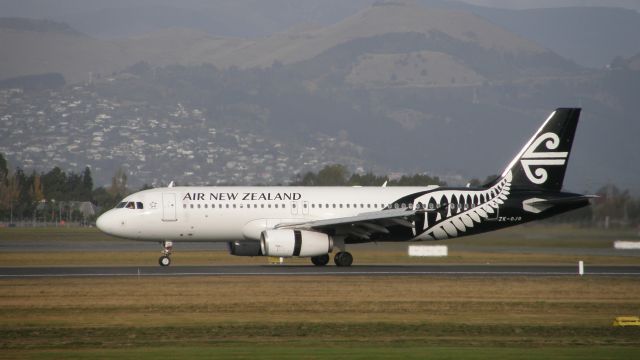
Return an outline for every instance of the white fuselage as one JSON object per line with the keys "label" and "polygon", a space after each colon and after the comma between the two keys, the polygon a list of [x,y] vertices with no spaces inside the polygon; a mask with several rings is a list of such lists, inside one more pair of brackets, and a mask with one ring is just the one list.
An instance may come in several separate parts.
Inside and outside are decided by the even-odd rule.
{"label": "white fuselage", "polygon": [[[280,224],[295,223],[307,221],[347,217],[391,207],[408,207],[414,204],[395,204],[397,200],[414,193],[436,189],[437,185],[427,187],[177,187],[146,190],[130,195],[122,200],[121,207],[110,210],[100,217],[97,226],[110,235],[144,241],[220,241],[225,242],[244,239],[259,239],[261,232]],[[125,204],[137,203],[139,208],[128,208]]]}

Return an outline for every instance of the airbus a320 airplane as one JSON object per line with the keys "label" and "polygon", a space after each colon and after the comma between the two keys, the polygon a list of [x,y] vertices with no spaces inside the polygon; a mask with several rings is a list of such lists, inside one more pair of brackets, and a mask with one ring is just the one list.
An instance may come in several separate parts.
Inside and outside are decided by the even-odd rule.
{"label": "airbus a320 airplane", "polygon": [[579,108],[560,108],[553,112],[496,180],[480,188],[424,187],[172,187],[144,190],[128,196],[115,207],[98,218],[97,225],[100,230],[114,236],[136,240],[161,242],[162,246],[161,266],[169,266],[173,242],[228,242],[231,255],[242,256],[309,257],[314,265],[326,266],[335,247],[339,249],[333,259],[337,266],[351,266],[354,257],[345,249],[347,244],[379,241],[440,240],[486,232],[545,218],[586,206],[591,196],[562,192],[562,185],[580,112]]}

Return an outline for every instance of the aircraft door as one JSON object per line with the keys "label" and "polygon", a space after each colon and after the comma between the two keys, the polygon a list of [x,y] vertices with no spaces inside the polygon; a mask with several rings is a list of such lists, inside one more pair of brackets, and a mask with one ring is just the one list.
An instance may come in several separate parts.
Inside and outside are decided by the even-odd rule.
{"label": "aircraft door", "polygon": [[291,205],[291,214],[293,215],[297,215],[298,213],[298,202],[294,201],[292,201],[290,205]]}
{"label": "aircraft door", "polygon": [[309,205],[308,201],[303,201],[302,212],[303,215],[308,215],[309,213]]}
{"label": "aircraft door", "polygon": [[176,212],[176,193],[162,193],[163,209],[163,214],[162,221],[177,221]]}

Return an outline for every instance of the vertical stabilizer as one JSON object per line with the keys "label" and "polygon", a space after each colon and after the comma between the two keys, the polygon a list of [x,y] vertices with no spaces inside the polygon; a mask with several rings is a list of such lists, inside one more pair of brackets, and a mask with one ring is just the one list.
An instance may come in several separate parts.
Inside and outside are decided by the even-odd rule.
{"label": "vertical stabilizer", "polygon": [[510,172],[512,176],[512,188],[521,188],[552,191],[560,191],[562,186],[581,109],[577,108],[557,108],[548,118],[505,169],[500,178],[506,177]]}

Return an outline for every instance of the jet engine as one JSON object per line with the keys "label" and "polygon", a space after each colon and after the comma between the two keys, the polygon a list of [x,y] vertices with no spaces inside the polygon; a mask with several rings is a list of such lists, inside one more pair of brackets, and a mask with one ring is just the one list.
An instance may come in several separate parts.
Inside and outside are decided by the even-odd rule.
{"label": "jet engine", "polygon": [[325,255],[331,252],[333,247],[333,242],[330,236],[323,233],[310,231],[277,229],[278,230],[267,230],[262,232],[260,242],[262,254],[266,256],[289,257],[294,256],[309,257]]}
{"label": "jet engine", "polygon": [[262,256],[263,254],[261,250],[261,246],[260,241],[256,240],[242,240],[238,241],[234,241],[228,243],[230,255],[241,256]]}

